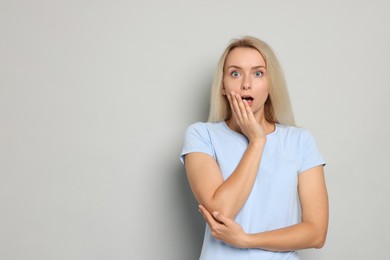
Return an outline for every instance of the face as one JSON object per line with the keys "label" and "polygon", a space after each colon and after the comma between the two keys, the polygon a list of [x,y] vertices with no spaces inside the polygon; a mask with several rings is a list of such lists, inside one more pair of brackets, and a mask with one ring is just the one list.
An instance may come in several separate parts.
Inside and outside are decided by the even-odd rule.
{"label": "face", "polygon": [[224,95],[229,94],[233,91],[239,94],[242,98],[247,100],[254,114],[263,115],[264,111],[264,104],[268,96],[268,84],[266,66],[264,59],[258,50],[251,48],[245,48],[239,47],[232,50],[228,55],[225,62],[222,93]]}

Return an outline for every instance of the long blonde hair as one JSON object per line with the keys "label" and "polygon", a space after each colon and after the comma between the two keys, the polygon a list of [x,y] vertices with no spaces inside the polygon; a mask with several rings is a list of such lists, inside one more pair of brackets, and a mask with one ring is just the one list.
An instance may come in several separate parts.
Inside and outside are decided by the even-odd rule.
{"label": "long blonde hair", "polygon": [[269,94],[264,106],[264,115],[266,120],[271,123],[278,123],[288,125],[295,125],[294,118],[288,93],[283,73],[280,64],[271,48],[264,42],[253,37],[247,36],[240,39],[233,40],[227,47],[219,60],[215,74],[211,90],[210,109],[208,121],[211,122],[217,122],[227,120],[231,115],[231,111],[226,97],[222,93],[224,70],[225,62],[228,55],[232,50],[239,47],[248,48],[252,48],[258,50],[265,60],[268,78],[269,82],[268,83]]}

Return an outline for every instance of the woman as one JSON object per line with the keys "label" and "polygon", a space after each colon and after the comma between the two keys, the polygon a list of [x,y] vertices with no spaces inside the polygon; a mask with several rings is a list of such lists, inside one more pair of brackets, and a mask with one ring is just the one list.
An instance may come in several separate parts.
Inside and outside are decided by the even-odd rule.
{"label": "woman", "polygon": [[307,130],[295,127],[288,95],[280,66],[270,47],[261,40],[251,37],[246,37],[234,41],[228,46],[220,59],[212,87],[209,122],[192,124],[187,130],[181,160],[185,165],[188,179],[193,193],[200,205],[199,210],[207,222],[203,246],[200,259],[220,260],[261,259],[299,259],[296,250],[307,248],[321,248],[325,243],[328,221],[328,201],[323,169],[325,163],[317,148],[315,141]]}

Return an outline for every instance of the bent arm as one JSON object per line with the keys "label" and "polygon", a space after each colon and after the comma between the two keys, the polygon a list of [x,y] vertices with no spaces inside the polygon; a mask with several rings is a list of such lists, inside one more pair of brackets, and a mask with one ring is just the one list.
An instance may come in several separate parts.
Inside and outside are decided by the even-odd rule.
{"label": "bent arm", "polygon": [[325,181],[323,171],[323,166],[317,166],[306,171],[300,174],[298,187],[302,211],[302,219],[301,223],[280,229],[253,234],[246,234],[238,224],[231,219],[218,212],[213,212],[213,216],[202,207],[199,208],[211,229],[213,236],[217,239],[241,248],[259,248],[272,251],[288,251],[309,248],[320,248],[324,245],[326,237],[328,224],[328,199]]}
{"label": "bent arm", "polygon": [[317,166],[304,172],[299,175],[298,188],[302,211],[302,222],[292,226],[271,231],[249,235],[247,242],[249,247],[256,247],[276,251],[285,251],[302,249],[307,248],[320,248],[324,245],[326,238],[328,223],[328,198],[323,170],[323,166]]}
{"label": "bent arm", "polygon": [[237,167],[226,180],[223,179],[222,174],[215,160],[209,155],[194,152],[185,156],[185,162],[188,179],[192,190],[198,202],[206,207],[210,211],[219,211],[233,219],[242,207],[247,199],[251,191],[257,175],[266,139],[262,126],[257,122],[251,109],[247,102],[243,102],[240,95],[233,92],[227,95],[232,112],[233,120],[248,139],[249,143],[247,148]]}
{"label": "bent arm", "polygon": [[257,175],[264,146],[265,140],[257,142],[250,142],[239,164],[230,176],[224,181],[219,167],[216,161],[210,156],[206,154],[196,152],[185,155],[185,165],[188,178],[192,191],[198,202],[206,207],[208,211],[219,211],[228,217],[233,219],[242,207],[247,199],[251,191]]}

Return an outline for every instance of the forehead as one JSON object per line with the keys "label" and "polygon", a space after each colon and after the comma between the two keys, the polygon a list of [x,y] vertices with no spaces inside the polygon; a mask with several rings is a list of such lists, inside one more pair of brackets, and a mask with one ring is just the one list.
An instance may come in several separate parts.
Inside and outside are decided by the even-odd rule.
{"label": "forehead", "polygon": [[265,66],[265,61],[263,57],[257,49],[244,47],[237,47],[229,52],[226,58],[225,63],[225,67],[231,66],[248,67]]}

